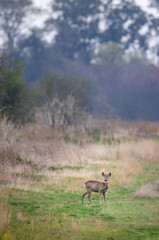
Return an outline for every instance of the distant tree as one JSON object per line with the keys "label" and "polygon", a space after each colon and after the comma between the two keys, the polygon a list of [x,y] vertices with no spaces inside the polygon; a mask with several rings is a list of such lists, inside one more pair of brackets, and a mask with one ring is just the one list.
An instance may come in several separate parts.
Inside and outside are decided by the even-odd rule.
{"label": "distant tree", "polygon": [[91,59],[92,52],[95,50],[98,43],[103,43],[114,42],[122,45],[125,49],[129,48],[131,44],[136,44],[137,42],[140,48],[147,49],[147,39],[148,35],[141,32],[142,28],[148,24],[148,14],[142,10],[139,6],[135,4],[135,1],[124,0],[117,3],[113,0],[106,1],[98,0],[91,0],[87,1],[83,0],[70,0],[62,1],[64,0],[52,1],[52,17],[46,21],[46,28],[48,31],[52,31],[56,32],[56,34],[53,45],[54,47],[54,51],[62,55],[66,58],[71,59],[77,59],[89,63]]}
{"label": "distant tree", "polygon": [[50,56],[52,53],[51,49],[48,49],[45,42],[41,40],[41,31],[37,29],[33,29],[30,35],[26,38],[18,42],[18,50],[16,53],[18,58],[19,58],[23,61],[27,62],[27,63],[24,76],[26,80],[31,82],[35,82],[40,79],[43,75],[49,71],[49,66],[51,70],[51,68],[53,64],[50,58]]}
{"label": "distant tree", "polygon": [[75,98],[71,95],[69,95],[64,99],[66,100],[61,100],[57,97],[54,98],[50,101],[49,102],[47,101],[40,107],[37,116],[37,121],[39,121],[42,123],[48,124],[52,126],[53,128],[58,129],[64,129],[70,126],[80,123],[84,120],[85,120],[88,115],[88,112],[87,112],[83,109],[77,105]]}
{"label": "distant tree", "polygon": [[104,12],[103,12],[105,24],[105,28],[101,34],[102,42],[110,42],[108,41],[115,42],[121,44],[122,44],[125,49],[129,48],[130,45],[136,43],[138,44],[140,48],[146,49],[147,47],[147,41],[148,33],[144,34],[140,31],[142,30],[144,26],[148,25],[148,14],[141,9],[135,2],[134,0],[128,1],[130,0],[123,0],[119,2],[118,3],[112,0],[109,0],[110,4],[108,5],[104,5]]}
{"label": "distant tree", "polygon": [[15,54],[17,58],[18,58],[22,61],[28,62],[27,63],[25,70],[24,75],[25,80],[31,83],[33,83],[39,81],[43,78],[49,74],[53,72],[60,72],[60,73],[64,72],[64,73],[68,72],[69,64],[70,61],[67,59],[61,54],[55,51],[54,47],[47,43],[43,40],[43,35],[44,33],[42,29],[35,28],[31,30],[31,34],[26,38],[23,39],[18,42],[17,51]]}
{"label": "distant tree", "polygon": [[94,59],[97,63],[109,66],[113,66],[119,64],[121,64],[123,61],[123,51],[119,44],[111,42],[107,42],[109,43],[104,43],[100,45],[97,52],[94,56]]}
{"label": "distant tree", "polygon": [[2,31],[3,39],[5,39],[4,47],[9,51],[9,53],[13,52],[16,46],[16,44],[18,40],[23,34],[24,20],[25,20],[26,15],[30,16],[28,15],[34,10],[32,6],[32,0],[0,0],[0,27]]}
{"label": "distant tree", "polygon": [[69,77],[64,75],[54,74],[56,75],[51,75],[44,79],[39,83],[39,87],[37,90],[37,101],[39,105],[45,107],[45,112],[49,113],[52,125],[56,127],[58,123],[61,125],[65,125],[74,124],[78,121],[80,121],[84,115],[86,113],[90,112],[92,108],[91,104],[92,100],[92,88],[90,80],[82,78]]}
{"label": "distant tree", "polygon": [[86,78],[75,77],[71,77],[63,75],[57,74],[52,74],[42,80],[39,84],[39,88],[41,100],[45,102],[46,100],[50,101],[52,98],[57,97],[61,100],[65,100],[68,95],[72,95],[75,99],[76,103],[81,107],[87,111],[91,111],[91,102],[92,94],[91,96],[92,90],[92,85],[90,80]]}
{"label": "distant tree", "polygon": [[[151,27],[152,33],[151,35],[157,39],[155,41],[156,43],[153,48],[153,52],[157,55],[158,59],[158,65],[159,63],[159,42],[158,44],[159,40],[159,14],[158,17],[151,17]],[[151,7],[158,11],[158,15],[159,13],[159,0],[150,0],[150,7]]]}
{"label": "distant tree", "polygon": [[8,120],[12,121],[17,124],[23,124],[27,122],[27,121],[31,121],[33,120],[34,112],[35,108],[34,108],[32,92],[31,91],[27,86],[28,85],[24,82],[23,77],[24,63],[22,63],[17,60],[13,60],[9,61],[5,55],[0,56],[0,109],[3,109],[0,113],[0,117],[6,116]]}
{"label": "distant tree", "polygon": [[135,56],[130,56],[127,61],[122,64],[118,64],[111,67],[108,65],[99,65],[93,64],[91,70],[93,75],[98,83],[98,99],[100,104],[95,100],[94,115],[107,117],[111,116],[111,111],[109,116],[109,109],[104,105],[108,103],[108,107],[114,111],[114,113],[123,119],[128,120],[137,120],[158,121],[159,119],[158,105],[159,99],[159,68],[149,63],[149,61],[140,55],[135,54]]}
{"label": "distant tree", "polygon": [[55,51],[69,59],[78,59],[84,62],[88,63],[90,60],[90,53],[94,50],[96,41],[98,37],[99,27],[98,29],[99,21],[99,17],[101,2],[101,0],[72,0],[60,0],[56,1],[52,1],[52,17],[47,20],[46,24],[49,31],[52,30],[57,32],[55,39],[55,43],[54,45]]}
{"label": "distant tree", "polygon": [[159,10],[159,0],[150,0],[152,8],[153,7],[157,7]]}

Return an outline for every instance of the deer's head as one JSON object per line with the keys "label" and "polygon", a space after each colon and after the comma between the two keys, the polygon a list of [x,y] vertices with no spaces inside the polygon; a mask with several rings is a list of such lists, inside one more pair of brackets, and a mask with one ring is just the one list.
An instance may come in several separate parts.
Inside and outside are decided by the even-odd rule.
{"label": "deer's head", "polygon": [[102,174],[103,178],[104,176],[104,181],[107,182],[108,182],[110,175],[111,177],[111,172],[108,172],[110,173],[106,175],[103,171]]}

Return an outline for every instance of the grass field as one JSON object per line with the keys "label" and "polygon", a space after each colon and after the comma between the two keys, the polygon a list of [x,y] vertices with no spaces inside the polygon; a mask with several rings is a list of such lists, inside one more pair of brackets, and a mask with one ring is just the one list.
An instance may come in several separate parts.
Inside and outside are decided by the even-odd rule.
{"label": "grass field", "polygon": [[[13,136],[6,140],[10,144],[6,146],[7,151],[1,151],[1,158],[5,159],[10,159],[7,165],[3,162],[1,170],[0,199],[0,239],[5,240],[32,240],[57,239],[61,240],[65,239],[80,240],[98,239],[111,240],[159,240],[159,235],[159,142],[157,137],[134,139],[130,135],[129,140],[119,141],[116,143],[89,143],[82,146],[73,143],[60,141],[59,151],[56,151],[54,156],[58,158],[57,162],[49,156],[45,160],[45,164],[41,163],[38,146],[44,139],[37,140],[37,135],[32,140],[21,132],[14,135],[17,140],[13,140]],[[84,182],[91,179],[103,181],[102,171],[112,173],[109,182],[109,188],[106,195],[107,199],[107,204],[99,204],[99,195],[96,193],[92,193],[93,206],[91,206],[88,197],[84,198],[84,205],[81,204],[81,196],[85,191]],[[44,141],[44,147],[48,148],[48,152],[52,152],[51,137],[48,142]],[[26,148],[32,144],[37,146],[36,150]],[[13,148],[14,144],[19,145],[18,149]],[[11,164],[11,154],[14,165]],[[1,141],[5,141],[1,135]],[[62,161],[64,155],[66,161]],[[18,151],[18,156],[14,153]]]}

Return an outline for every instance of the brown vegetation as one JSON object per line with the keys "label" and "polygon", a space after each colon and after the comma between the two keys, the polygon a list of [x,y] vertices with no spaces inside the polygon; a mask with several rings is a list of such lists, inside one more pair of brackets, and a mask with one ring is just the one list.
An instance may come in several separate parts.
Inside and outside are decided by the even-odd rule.
{"label": "brown vegetation", "polygon": [[1,185],[0,187],[0,232],[3,229],[8,227],[10,220],[10,218],[6,203],[7,197],[5,193],[4,189],[2,189]]}
{"label": "brown vegetation", "polygon": [[[141,138],[139,131],[139,136],[135,138],[132,132],[136,134],[139,124],[143,134],[146,130],[150,134],[154,133],[155,128],[158,132],[159,128],[158,124],[154,124],[154,128],[152,124],[140,123],[132,124],[128,123],[102,122],[87,122],[86,126],[82,126],[75,129],[73,127],[64,132],[57,131],[51,128],[37,124],[29,124],[20,129],[15,129],[13,125],[2,120],[0,124],[1,131],[0,134],[0,142],[1,146],[0,155],[1,168],[2,168],[14,174],[16,170],[22,174],[36,171],[47,171],[50,166],[57,164],[63,164],[77,165],[81,164],[88,165],[97,164],[108,168],[110,160],[118,160],[116,163],[118,168],[126,170],[129,174],[139,172],[138,160],[150,161],[158,158],[159,154],[159,142],[155,141],[151,138]],[[103,129],[102,134],[100,134],[100,141],[96,143],[91,133],[95,127],[95,123],[99,130]],[[82,178],[84,169],[81,169],[78,173],[79,176],[80,171]],[[103,142],[103,138],[107,139],[109,141]],[[14,165],[14,168],[9,167]],[[68,170],[66,168],[66,175]],[[130,165],[130,171],[128,170]]]}
{"label": "brown vegetation", "polygon": [[158,181],[154,184],[149,183],[141,186],[140,188],[134,195],[135,198],[150,198],[159,197],[159,192],[157,190],[159,187],[159,181]]}

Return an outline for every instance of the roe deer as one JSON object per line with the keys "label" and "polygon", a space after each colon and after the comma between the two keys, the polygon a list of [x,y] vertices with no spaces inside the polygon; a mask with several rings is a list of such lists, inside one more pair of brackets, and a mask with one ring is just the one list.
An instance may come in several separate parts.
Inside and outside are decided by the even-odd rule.
{"label": "roe deer", "polygon": [[102,182],[90,180],[85,183],[86,190],[87,190],[82,196],[82,203],[83,205],[83,200],[86,195],[88,194],[89,201],[90,201],[92,205],[91,197],[91,193],[94,192],[98,192],[99,194],[100,202],[101,204],[101,194],[103,194],[105,204],[106,202],[105,194],[108,189],[108,180],[111,175],[111,171],[107,176],[103,171],[102,173],[103,178],[104,176],[104,181],[106,182]]}

